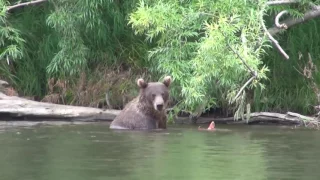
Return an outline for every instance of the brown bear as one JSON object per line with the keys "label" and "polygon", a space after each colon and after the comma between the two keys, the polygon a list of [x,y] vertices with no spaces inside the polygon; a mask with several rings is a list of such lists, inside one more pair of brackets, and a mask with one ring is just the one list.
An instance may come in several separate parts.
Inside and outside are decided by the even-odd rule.
{"label": "brown bear", "polygon": [[166,76],[162,82],[151,82],[147,83],[141,78],[136,81],[140,89],[139,95],[127,104],[123,110],[117,116],[110,125],[110,129],[155,129],[159,128],[162,129],[166,129],[167,118],[166,113],[166,108],[168,103],[169,95],[169,88],[171,81],[171,76]]}

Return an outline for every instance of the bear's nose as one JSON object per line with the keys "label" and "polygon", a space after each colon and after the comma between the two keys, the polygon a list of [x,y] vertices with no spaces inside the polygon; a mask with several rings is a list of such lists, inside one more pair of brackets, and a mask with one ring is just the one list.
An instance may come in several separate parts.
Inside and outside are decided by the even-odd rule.
{"label": "bear's nose", "polygon": [[163,104],[158,104],[157,107],[158,110],[162,110],[163,106]]}

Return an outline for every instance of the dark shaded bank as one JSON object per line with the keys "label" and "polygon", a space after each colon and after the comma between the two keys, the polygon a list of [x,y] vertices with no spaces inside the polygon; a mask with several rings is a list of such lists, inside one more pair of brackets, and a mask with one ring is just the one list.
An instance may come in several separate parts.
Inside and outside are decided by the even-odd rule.
{"label": "dark shaded bank", "polygon": [[[119,114],[120,110],[105,110],[96,108],[65,105],[47,103],[34,101],[14,96],[8,96],[0,92],[0,120],[5,121],[14,121],[18,122],[25,121],[37,121],[41,122],[44,120],[47,122],[55,122],[59,121],[72,122],[92,122],[103,121],[110,122]],[[274,124],[302,126],[317,128],[319,122],[317,117],[310,117],[301,115],[296,113],[288,112],[285,114],[265,112],[256,112],[250,114],[250,120],[242,119],[234,119],[233,117],[223,118],[200,117],[197,119],[196,124],[206,124],[214,121],[218,124]],[[172,121],[177,124],[189,124],[194,123],[187,117],[177,117]]]}

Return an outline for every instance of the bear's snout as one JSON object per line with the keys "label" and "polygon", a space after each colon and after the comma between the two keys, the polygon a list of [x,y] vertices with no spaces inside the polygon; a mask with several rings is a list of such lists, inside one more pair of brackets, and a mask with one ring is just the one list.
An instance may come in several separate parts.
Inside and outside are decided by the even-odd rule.
{"label": "bear's snout", "polygon": [[163,104],[158,104],[157,106],[157,110],[161,111],[163,108]]}
{"label": "bear's snout", "polygon": [[154,109],[160,111],[162,111],[164,107],[164,98],[163,100],[162,96],[156,96],[153,103],[154,105]]}

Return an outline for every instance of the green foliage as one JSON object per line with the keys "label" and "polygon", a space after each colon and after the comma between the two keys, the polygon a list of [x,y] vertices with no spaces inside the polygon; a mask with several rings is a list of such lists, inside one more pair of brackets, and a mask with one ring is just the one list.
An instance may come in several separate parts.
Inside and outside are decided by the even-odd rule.
{"label": "green foliage", "polygon": [[[131,47],[135,44],[139,47],[144,47],[132,37],[132,33],[128,31],[125,25],[125,15],[135,1],[129,2],[125,2],[121,4],[108,0],[93,1],[81,0],[76,3],[67,1],[62,1],[52,2],[56,9],[47,19],[47,24],[55,30],[59,35],[59,44],[58,44],[60,51],[56,54],[47,68],[48,73],[51,74],[64,73],[65,76],[77,74],[89,65],[104,62],[110,65],[117,63],[117,58],[121,58],[123,56],[121,51],[126,51],[126,56],[130,55],[130,53],[140,51]],[[121,41],[132,42],[130,49],[125,48]],[[118,55],[118,52],[120,48],[120,52]]]}
{"label": "green foliage", "polygon": [[[58,45],[61,50],[57,53],[49,65],[47,69],[50,74],[61,72],[68,73],[65,75],[72,75],[77,73],[81,71],[86,63],[89,49],[85,45],[83,40],[81,36],[81,31],[88,31],[92,30],[95,25],[99,26],[101,23],[101,19],[98,17],[101,11],[94,11],[95,8],[100,5],[104,1],[95,1],[90,4],[90,3],[86,6],[82,6],[87,2],[82,2],[76,3],[65,1],[58,1],[55,5],[58,9],[48,17],[47,22],[49,26],[54,28],[60,35],[60,41]],[[65,8],[67,7],[73,7],[71,8]],[[87,9],[82,8],[87,7]]]}
{"label": "green foliage", "polygon": [[19,59],[23,56],[23,52],[22,51],[25,41],[21,38],[19,30],[12,27],[11,23],[7,20],[7,9],[6,2],[2,0],[0,2],[0,27],[1,25],[0,32],[0,60],[3,61],[7,61],[8,64],[12,61]]}
{"label": "green foliage", "polygon": [[181,108],[191,112],[202,112],[207,106],[211,106],[215,99],[225,97],[224,101],[230,101],[242,84],[250,78],[251,74],[236,54],[230,50],[228,44],[240,54],[240,55],[253,70],[258,72],[258,76],[253,85],[259,85],[259,81],[266,78],[265,72],[269,70],[262,65],[261,58],[266,39],[262,36],[261,29],[261,24],[259,19],[264,13],[261,4],[251,1],[215,1],[215,2],[203,0],[201,1],[161,1],[155,2],[142,0],[139,5],[136,11],[131,14],[129,23],[131,24],[137,34],[144,34],[147,40],[156,42],[157,46],[150,51],[149,58],[154,65],[152,70],[160,73],[172,75],[176,84],[173,94],[178,97],[185,99],[181,104]]}
{"label": "green foliage", "polygon": [[[0,17],[2,22],[0,29],[0,41],[6,43],[1,46],[1,56],[4,63],[12,54],[12,60],[21,59],[20,61],[14,61],[14,64],[7,65],[0,68],[0,76],[5,76],[6,79],[11,79],[10,83],[17,84],[17,90],[24,95],[33,95],[42,96],[47,94],[47,79],[52,77],[65,79],[66,77],[70,82],[75,81],[79,78],[78,73],[84,71],[90,74],[99,66],[105,67],[111,70],[119,65],[129,67],[133,69],[138,68],[142,68],[148,65],[145,61],[146,43],[135,37],[132,31],[126,24],[125,18],[134,5],[135,1],[116,2],[108,0],[94,1],[89,1],[81,0],[76,3],[69,1],[50,1],[35,5],[15,9],[10,13],[5,13],[6,7],[4,3],[9,4],[8,2],[2,1],[1,7],[3,11]],[[19,51],[12,51],[14,46]]]}
{"label": "green foliage", "polygon": [[20,95],[33,96],[35,95],[40,96],[46,94],[46,88],[48,76],[46,72],[46,68],[55,54],[58,50],[57,48],[58,38],[56,34],[50,27],[46,26],[45,21],[48,15],[49,11],[48,11],[51,7],[47,4],[43,4],[43,6],[35,6],[28,8],[24,10],[18,10],[13,13],[9,15],[8,19],[11,23],[13,28],[19,30],[22,38],[26,42],[22,49],[23,55],[20,61],[15,61],[11,71],[16,77],[17,84],[16,89],[22,94]]}

